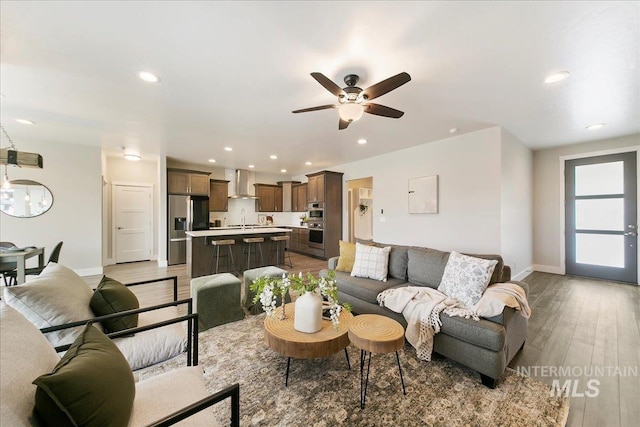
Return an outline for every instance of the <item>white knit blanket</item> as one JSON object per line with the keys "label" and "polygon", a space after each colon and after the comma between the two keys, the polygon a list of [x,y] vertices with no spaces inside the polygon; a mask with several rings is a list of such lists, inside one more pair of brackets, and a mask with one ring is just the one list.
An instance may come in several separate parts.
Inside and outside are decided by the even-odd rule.
{"label": "white knit blanket", "polygon": [[444,311],[447,315],[469,318],[479,321],[479,317],[492,317],[501,314],[506,306],[518,310],[523,317],[530,318],[531,312],[524,289],[516,282],[506,282],[491,285],[485,290],[481,299],[472,309],[465,308],[457,299],[448,296],[438,290],[426,287],[407,287],[391,289],[382,292],[377,296],[377,300],[380,305],[398,313],[402,313],[408,324],[405,335],[410,344],[416,349],[418,357],[422,360],[430,361],[433,348],[433,339],[435,334],[439,332],[441,326],[440,313]]}
{"label": "white knit blanket", "polygon": [[442,311],[451,316],[459,316],[479,320],[477,314],[472,310],[466,308],[454,298],[448,296],[438,290],[426,287],[409,287],[391,289],[378,293],[377,300],[380,305],[398,313],[402,313],[408,324],[405,335],[410,344],[416,349],[418,357],[422,360],[430,361],[433,348],[433,336],[440,331],[441,324],[440,315]]}

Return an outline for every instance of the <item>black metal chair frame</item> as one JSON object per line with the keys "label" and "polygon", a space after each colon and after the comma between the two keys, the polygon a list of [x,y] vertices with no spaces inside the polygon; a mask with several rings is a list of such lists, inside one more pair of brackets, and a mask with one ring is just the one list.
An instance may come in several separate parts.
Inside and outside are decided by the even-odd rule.
{"label": "black metal chair frame", "polygon": [[[177,276],[161,278],[131,283],[124,286],[133,286],[171,280],[173,281],[173,301],[168,303],[101,316],[90,319],[40,329],[42,334],[85,325],[89,323],[97,322],[155,310],[172,306],[187,304],[187,314],[182,316],[142,327],[138,327],[112,333],[106,334],[111,339],[127,336],[140,332],[154,329],[176,323],[187,321],[187,366],[198,366],[198,314],[192,312],[192,298],[178,300]],[[213,405],[231,397],[231,427],[239,427],[240,414],[239,385],[237,383],[223,389],[216,393],[177,411],[150,425],[156,427],[173,425]],[[56,352],[66,351],[70,348],[71,344],[55,347]]]}

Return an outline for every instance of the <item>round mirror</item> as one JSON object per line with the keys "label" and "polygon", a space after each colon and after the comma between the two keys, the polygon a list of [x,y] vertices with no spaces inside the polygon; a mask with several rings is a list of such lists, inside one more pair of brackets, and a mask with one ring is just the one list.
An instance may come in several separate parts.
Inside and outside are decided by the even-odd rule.
{"label": "round mirror", "polygon": [[21,218],[26,218],[35,217],[41,215],[50,209],[53,203],[53,196],[49,189],[45,186],[37,182],[29,180],[12,180],[7,188],[4,187],[0,188],[0,211],[11,216]]}

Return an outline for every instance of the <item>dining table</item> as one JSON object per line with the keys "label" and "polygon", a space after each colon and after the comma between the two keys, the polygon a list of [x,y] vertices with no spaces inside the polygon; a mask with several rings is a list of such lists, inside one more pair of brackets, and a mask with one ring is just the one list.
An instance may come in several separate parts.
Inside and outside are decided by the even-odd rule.
{"label": "dining table", "polygon": [[21,284],[25,282],[26,260],[33,257],[38,256],[38,267],[43,267],[45,262],[44,255],[45,247],[29,247],[27,248],[0,248],[0,263],[11,262],[16,262],[17,278],[16,276],[17,284]]}

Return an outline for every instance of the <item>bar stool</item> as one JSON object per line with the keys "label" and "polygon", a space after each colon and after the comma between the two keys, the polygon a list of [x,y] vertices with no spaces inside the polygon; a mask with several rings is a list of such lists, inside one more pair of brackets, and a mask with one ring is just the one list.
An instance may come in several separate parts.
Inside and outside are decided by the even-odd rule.
{"label": "bar stool", "polygon": [[[211,240],[210,244],[216,248],[212,257],[210,269],[210,274],[218,274],[219,270],[220,248],[222,246],[226,246],[228,249],[228,255],[226,256],[227,260],[226,264],[227,268],[231,266],[234,269],[229,271],[237,272],[234,261],[232,248],[231,246],[235,244],[235,240],[231,239],[226,239],[222,240]],[[213,270],[214,259],[215,261],[215,273]]]}
{"label": "bar stool", "polygon": [[262,243],[264,242],[264,238],[260,237],[250,237],[248,238],[243,238],[244,245],[243,254],[247,253],[247,265],[246,270],[251,269],[251,251],[253,246],[253,253],[257,255],[258,250],[260,254],[260,264],[255,267],[259,267],[264,265],[264,261],[262,249]]}
{"label": "bar stool", "polygon": [[[274,242],[274,245],[272,245],[271,253],[276,252],[276,259],[273,265],[277,266],[278,265],[286,265],[293,269],[291,257],[286,247],[286,242],[288,242],[290,238],[288,235],[281,235],[279,236],[271,236],[270,240]],[[281,241],[283,244],[283,264],[278,264],[280,257],[280,251]],[[286,257],[290,258],[289,259],[289,264],[286,263]]]}

